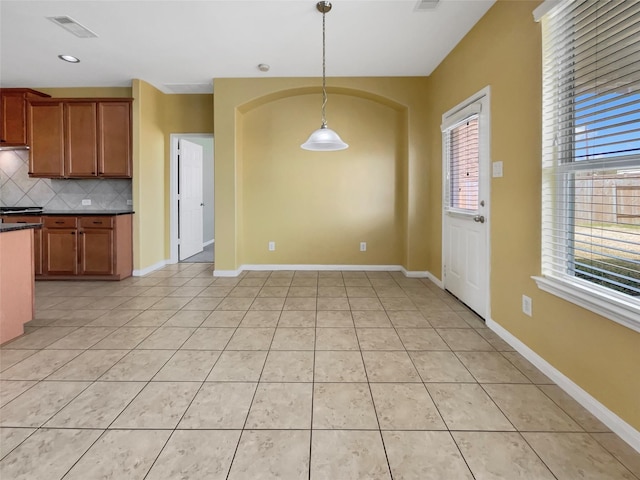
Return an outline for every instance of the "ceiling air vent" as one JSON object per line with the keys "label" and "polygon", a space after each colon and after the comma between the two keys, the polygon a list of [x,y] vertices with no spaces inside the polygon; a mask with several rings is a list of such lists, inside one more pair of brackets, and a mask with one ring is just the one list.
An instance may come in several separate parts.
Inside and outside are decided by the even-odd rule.
{"label": "ceiling air vent", "polygon": [[415,10],[420,11],[428,10],[432,10],[436,8],[439,2],[439,0],[419,0],[415,8]]}
{"label": "ceiling air vent", "polygon": [[45,17],[47,18],[59,26],[70,32],[76,36],[80,38],[93,38],[98,36],[97,34],[87,28],[76,21],[70,17],[66,16],[57,16],[53,17]]}

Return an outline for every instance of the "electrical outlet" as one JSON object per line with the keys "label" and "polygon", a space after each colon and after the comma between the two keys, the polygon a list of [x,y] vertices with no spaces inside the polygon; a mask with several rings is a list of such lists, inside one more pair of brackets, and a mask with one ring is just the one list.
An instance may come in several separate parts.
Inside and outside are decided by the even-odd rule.
{"label": "electrical outlet", "polygon": [[360,242],[360,251],[363,252],[367,251],[367,243],[365,242]]}
{"label": "electrical outlet", "polygon": [[128,200],[127,199],[126,204],[129,206],[133,205],[133,201],[132,200]]}
{"label": "electrical outlet", "polygon": [[90,206],[92,204],[91,199],[83,199],[82,202],[82,206]]}
{"label": "electrical outlet", "polygon": [[522,309],[523,313],[531,317],[532,315],[532,299],[526,295],[522,295]]}
{"label": "electrical outlet", "polygon": [[274,251],[276,250],[276,246],[274,241],[270,241],[268,244],[268,250],[270,251]]}

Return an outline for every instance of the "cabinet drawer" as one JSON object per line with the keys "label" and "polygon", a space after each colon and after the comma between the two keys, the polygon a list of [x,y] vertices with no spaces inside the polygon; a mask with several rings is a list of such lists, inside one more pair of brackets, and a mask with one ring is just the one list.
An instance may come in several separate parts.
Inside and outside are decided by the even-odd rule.
{"label": "cabinet drawer", "polygon": [[52,217],[44,217],[44,228],[77,228],[77,217],[70,217],[54,216]]}
{"label": "cabinet drawer", "polygon": [[9,215],[1,217],[4,223],[42,223],[41,217],[35,216],[22,216]]}
{"label": "cabinet drawer", "polygon": [[98,216],[96,217],[80,217],[80,227],[85,228],[113,228],[113,217],[107,216]]}

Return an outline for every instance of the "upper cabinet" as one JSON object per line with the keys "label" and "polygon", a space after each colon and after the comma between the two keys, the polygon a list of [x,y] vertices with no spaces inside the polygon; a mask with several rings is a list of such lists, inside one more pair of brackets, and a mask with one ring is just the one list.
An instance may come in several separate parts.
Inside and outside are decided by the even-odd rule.
{"label": "upper cabinet", "polygon": [[28,133],[30,137],[30,163],[29,174],[34,177],[61,178],[87,178],[96,177],[131,178],[132,164],[131,99],[52,99],[30,100],[27,105]]}
{"label": "upper cabinet", "polygon": [[28,132],[30,139],[30,157],[29,174],[42,177],[55,178],[64,177],[64,114],[63,103],[58,101],[46,102],[28,103]]}
{"label": "upper cabinet", "polygon": [[132,174],[132,167],[131,154],[132,148],[131,101],[119,102],[97,102],[98,148],[98,159],[99,175],[105,177],[121,177],[130,178]]}
{"label": "upper cabinet", "polygon": [[8,89],[0,89],[0,146],[24,146],[28,145],[26,122],[27,99],[31,99],[49,97],[49,95],[29,89],[23,88],[10,88]]}

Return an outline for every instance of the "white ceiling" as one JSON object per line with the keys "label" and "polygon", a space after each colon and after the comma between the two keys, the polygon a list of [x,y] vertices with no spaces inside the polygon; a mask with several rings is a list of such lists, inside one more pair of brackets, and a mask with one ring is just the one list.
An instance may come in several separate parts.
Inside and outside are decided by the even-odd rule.
{"label": "white ceiling", "polygon": [[[145,80],[166,93],[182,91],[211,92],[212,78],[249,77],[295,77],[322,76],[322,16],[316,9],[316,0],[180,0],[166,1],[78,0],[64,1],[0,0],[0,86],[8,87],[130,86],[133,78]],[[435,9],[417,10],[418,0],[334,0],[332,11],[326,15],[327,59],[327,76],[428,76],[496,0],[440,0]],[[47,19],[50,16],[69,16],[97,34],[97,38],[78,38]],[[69,54],[81,59],[80,64],[70,64],[57,59],[58,54]],[[260,72],[257,67],[261,62],[272,66],[268,73]]]}

